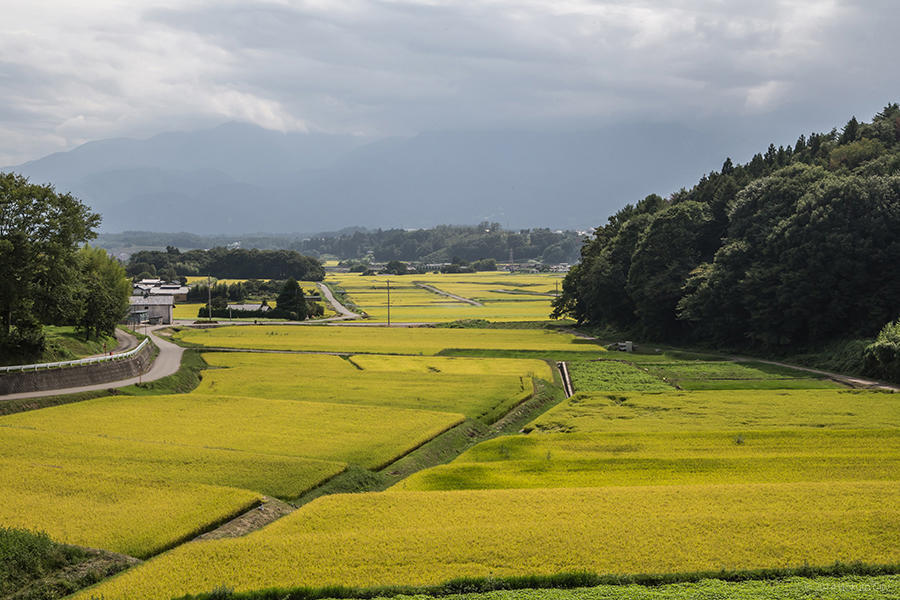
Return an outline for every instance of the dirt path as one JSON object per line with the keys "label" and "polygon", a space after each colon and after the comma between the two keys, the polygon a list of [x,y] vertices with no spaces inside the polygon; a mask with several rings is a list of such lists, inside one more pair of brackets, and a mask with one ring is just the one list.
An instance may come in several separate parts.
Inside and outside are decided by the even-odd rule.
{"label": "dirt path", "polygon": [[431,285],[420,283],[415,283],[416,286],[436,294],[452,298],[453,299],[479,307],[484,306],[483,304],[475,300],[447,292]]}
{"label": "dirt path", "polygon": [[730,356],[729,358],[737,362],[753,362],[788,368],[821,375],[847,385],[853,388],[873,389],[900,392],[900,386],[895,385],[875,380],[841,374],[793,364],[751,357],[741,356]]}
{"label": "dirt path", "polygon": [[268,497],[264,497],[260,505],[238,516],[217,528],[195,538],[191,541],[202,541],[215,539],[232,538],[246,535],[269,524],[294,511],[294,507],[282,501]]}
{"label": "dirt path", "polygon": [[156,335],[156,330],[169,326],[165,325],[148,327],[147,334],[160,350],[149,371],[141,376],[105,383],[83,386],[14,394],[0,395],[0,401],[16,399],[62,395],[88,391],[104,390],[128,386],[141,382],[154,381],[173,374],[180,368],[184,348],[177,345]]}

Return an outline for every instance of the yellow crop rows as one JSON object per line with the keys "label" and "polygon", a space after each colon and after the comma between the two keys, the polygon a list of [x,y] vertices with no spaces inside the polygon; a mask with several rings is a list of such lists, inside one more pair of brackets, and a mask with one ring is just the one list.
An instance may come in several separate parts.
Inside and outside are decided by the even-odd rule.
{"label": "yellow crop rows", "polygon": [[393,492],[325,497],[247,537],[185,545],[77,596],[87,598],[160,600],[228,585],[238,591],[287,586],[436,584],[458,576],[522,575],[584,570],[606,573],[649,573],[829,564],[836,560],[892,563],[900,560],[900,485],[896,482],[819,483],[673,486],[621,488],[439,492]]}
{"label": "yellow crop rows", "polygon": [[486,360],[463,358],[356,355],[346,359],[328,355],[234,353],[205,353],[204,358],[217,369],[207,371],[197,393],[232,395],[240,394],[259,397],[410,408],[460,413],[491,422],[532,393],[534,376],[552,381],[553,374],[546,362],[537,360],[499,359]]}
{"label": "yellow crop rows", "polygon": [[573,335],[531,329],[515,330],[418,328],[395,328],[344,326],[313,327],[261,326],[235,326],[209,329],[185,329],[176,334],[177,338],[198,346],[256,349],[320,351],[358,353],[433,355],[445,349],[480,349],[562,351],[580,351],[597,354],[606,351],[602,346],[577,340]]}
{"label": "yellow crop rows", "polygon": [[[391,320],[397,322],[444,322],[465,319],[482,319],[494,321],[547,321],[552,308],[551,301],[562,276],[558,274],[522,274],[499,272],[482,272],[466,274],[430,274],[401,276],[362,276],[358,274],[329,274],[327,281],[338,286],[348,294],[350,300],[366,312],[370,320],[380,322],[387,321],[388,281],[390,281]],[[484,304],[479,306],[425,289],[420,284],[431,286],[443,291]]]}
{"label": "yellow crop rows", "polygon": [[895,430],[824,430],[813,429],[728,432],[593,434],[557,434],[508,436],[481,443],[452,462],[416,473],[395,486],[395,490],[491,489],[757,483],[893,480],[900,480],[900,437]]}
{"label": "yellow crop rows", "polygon": [[4,459],[0,459],[0,479],[2,491],[0,506],[0,521],[4,526],[43,530],[55,539],[70,543],[103,548],[139,557],[149,556],[194,534],[201,533],[203,528],[241,512],[257,501],[260,495],[247,490],[182,482],[175,483],[120,474],[109,474],[94,470],[73,470],[58,464]]}
{"label": "yellow crop rows", "polygon": [[[78,472],[89,478],[95,474],[122,475],[180,483],[194,483],[242,488],[281,498],[293,498],[342,470],[346,466],[340,462],[316,460],[294,456],[278,455],[166,443],[143,442],[135,439],[122,439],[121,435],[100,436],[90,431],[82,434],[8,426],[0,426],[0,446],[5,460],[31,464],[52,465],[70,472]],[[4,489],[4,483],[0,479],[0,489]]]}
{"label": "yellow crop rows", "polygon": [[190,394],[185,395],[117,397],[102,398],[3,417],[1,424],[53,431],[125,438],[135,440],[227,449],[266,454],[294,456],[352,463],[374,468],[390,461],[462,420],[463,415],[397,408],[213,395]]}
{"label": "yellow crop rows", "polygon": [[783,390],[779,391],[729,390],[724,391],[667,392],[663,393],[580,393],[536,419],[528,428],[546,432],[561,431],[591,433],[669,431],[749,430],[763,428],[900,428],[900,414],[895,394],[844,390]]}

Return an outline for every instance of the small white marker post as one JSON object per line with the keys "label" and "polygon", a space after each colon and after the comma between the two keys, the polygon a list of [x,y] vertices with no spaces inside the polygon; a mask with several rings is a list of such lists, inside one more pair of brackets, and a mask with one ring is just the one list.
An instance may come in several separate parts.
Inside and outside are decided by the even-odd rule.
{"label": "small white marker post", "polygon": [[387,327],[391,327],[390,312],[390,281],[388,278],[387,283]]}

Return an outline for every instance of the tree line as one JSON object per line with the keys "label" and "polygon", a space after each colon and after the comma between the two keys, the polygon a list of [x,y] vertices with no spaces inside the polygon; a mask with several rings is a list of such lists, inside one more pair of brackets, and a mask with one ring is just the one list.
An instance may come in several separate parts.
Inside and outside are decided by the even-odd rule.
{"label": "tree line", "polygon": [[704,341],[723,346],[780,349],[857,336],[872,337],[900,312],[900,106],[891,103],[868,123],[853,118],[839,131],[801,135],[793,146],[769,148],[742,165],[727,159],[720,169],[702,177],[690,190],[682,189],[665,199],[655,194],[622,209],[595,230],[581,252],[582,262],[570,270],[553,312],[558,316],[567,315],[586,323],[673,341]]}
{"label": "tree line", "polygon": [[536,260],[551,264],[576,261],[582,241],[580,235],[573,231],[553,231],[547,228],[523,229],[516,231],[506,231],[496,222],[484,222],[473,226],[459,226],[441,225],[433,228],[412,230],[397,229],[368,231],[360,230],[335,236],[316,236],[296,242],[290,246],[298,251],[334,255],[347,260],[369,258],[377,262],[401,261],[429,263],[446,263],[456,259],[468,262],[487,259],[506,262],[511,255],[514,260]]}
{"label": "tree line", "polygon": [[291,250],[232,249],[221,247],[204,250],[193,250],[182,252],[176,247],[170,246],[164,251],[140,251],[130,257],[126,269],[128,274],[135,277],[147,276],[175,280],[182,276],[197,275],[209,275],[219,278],[234,278],[239,279],[260,278],[285,280],[289,278],[311,281],[322,281],[326,272],[318,260]]}
{"label": "tree line", "polygon": [[378,262],[397,260],[408,262],[445,263],[456,257],[467,262],[492,258],[497,261],[508,261],[511,250],[514,260],[535,260],[548,264],[577,262],[582,241],[581,235],[574,231],[553,231],[547,228],[522,229],[515,231],[504,231],[498,223],[484,222],[475,225],[440,225],[429,229],[407,230],[403,229],[373,230],[357,227],[309,235],[287,234],[262,234],[231,236],[178,233],[130,232],[100,235],[100,240],[106,248],[121,248],[131,246],[169,246],[183,248],[208,248],[226,246],[236,242],[245,247],[263,249],[284,249],[295,250],[314,257],[325,255],[335,256],[340,260],[356,260],[367,259]]}
{"label": "tree line", "polygon": [[71,195],[57,193],[52,186],[31,184],[26,177],[12,173],[0,173],[0,355],[5,360],[13,359],[24,360],[40,356],[45,346],[44,325],[75,325],[87,337],[98,337],[102,334],[112,334],[117,323],[127,314],[131,285],[122,266],[104,250],[87,246],[87,242],[95,237],[100,217]]}
{"label": "tree line", "polygon": [[[230,284],[214,284],[211,288],[205,285],[193,286],[188,293],[188,301],[209,301],[210,307],[199,308],[198,317],[229,318],[236,316],[244,318],[272,318],[290,320],[304,320],[308,318],[321,316],[325,313],[323,306],[311,299],[307,299],[299,283],[291,277],[284,282],[252,280]],[[234,311],[228,309],[228,301],[241,303],[251,294],[255,296],[260,294],[264,295],[274,290],[278,290],[274,307],[252,311],[248,310]],[[262,299],[261,304],[267,305],[267,301]]]}

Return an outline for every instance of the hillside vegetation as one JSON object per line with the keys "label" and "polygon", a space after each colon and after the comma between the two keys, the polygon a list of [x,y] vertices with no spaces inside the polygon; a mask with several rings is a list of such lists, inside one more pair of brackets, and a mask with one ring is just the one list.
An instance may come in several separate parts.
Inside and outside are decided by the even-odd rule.
{"label": "hillside vegetation", "polygon": [[794,146],[770,148],[743,165],[729,160],[690,189],[677,191],[666,200],[654,194],[619,211],[597,230],[582,250],[582,262],[569,272],[554,308],[557,315],[570,315],[582,323],[634,332],[658,339],[706,341],[723,346],[776,350],[856,337],[871,338],[900,312],[900,189],[900,106],[891,103],[868,124],[852,118],[841,130],[800,136]]}

